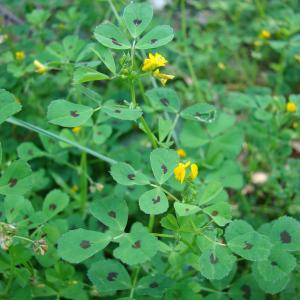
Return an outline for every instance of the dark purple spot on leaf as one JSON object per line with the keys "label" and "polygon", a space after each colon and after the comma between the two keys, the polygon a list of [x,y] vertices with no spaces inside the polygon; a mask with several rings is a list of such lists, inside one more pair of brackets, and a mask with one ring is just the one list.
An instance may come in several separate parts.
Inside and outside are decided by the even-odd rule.
{"label": "dark purple spot on leaf", "polygon": [[107,280],[110,281],[115,281],[117,279],[118,275],[118,273],[116,272],[111,272],[107,274]]}
{"label": "dark purple spot on leaf", "polygon": [[138,26],[139,25],[142,23],[142,20],[137,18],[133,20],[134,25]]}
{"label": "dark purple spot on leaf", "polygon": [[218,211],[214,210],[215,211],[212,211],[211,215],[213,216],[217,216],[218,215]]}
{"label": "dark purple spot on leaf", "polygon": [[156,204],[160,202],[160,196],[156,196],[158,197],[152,199],[153,204]]}
{"label": "dark purple spot on leaf", "polygon": [[10,213],[13,213],[15,210],[15,208],[11,208],[13,209],[10,209]]}
{"label": "dark purple spot on leaf", "polygon": [[30,148],[27,153],[28,153],[28,155],[32,156],[33,154],[33,152]]}
{"label": "dark purple spot on leaf", "polygon": [[277,266],[278,265],[277,262],[273,261],[271,263],[272,266]]}
{"label": "dark purple spot on leaf", "polygon": [[129,180],[134,180],[135,178],[135,174],[128,174],[128,176],[127,176]]}
{"label": "dark purple spot on leaf", "polygon": [[166,98],[161,98],[160,101],[163,105],[167,107],[169,104],[169,100]]}
{"label": "dark purple spot on leaf", "polygon": [[100,135],[103,133],[100,131],[99,131],[95,134]]}
{"label": "dark purple spot on leaf", "polygon": [[153,44],[157,42],[157,39],[151,39],[150,43],[151,41],[151,44]]}
{"label": "dark purple spot on leaf", "polygon": [[185,208],[185,212],[189,212],[191,210],[189,208]]}
{"label": "dark purple spot on leaf", "polygon": [[161,166],[161,167],[163,174],[166,174],[168,170],[166,166],[164,164],[162,165]]}
{"label": "dark purple spot on leaf", "polygon": [[115,219],[116,218],[116,214],[115,211],[112,211],[108,212],[108,214],[110,217]]}
{"label": "dark purple spot on leaf", "polygon": [[244,249],[245,250],[249,250],[253,248],[253,245],[250,243],[246,241],[245,241],[243,250]]}
{"label": "dark purple spot on leaf", "polygon": [[218,262],[218,258],[212,254],[210,256],[210,263],[213,264],[217,264]]}
{"label": "dark purple spot on leaf", "polygon": [[116,113],[121,113],[121,110],[117,109],[113,111]]}
{"label": "dark purple spot on leaf", "polygon": [[80,114],[76,111],[71,111],[70,114],[72,117],[78,117]]}
{"label": "dark purple spot on leaf", "polygon": [[16,185],[18,180],[15,178],[11,178],[8,183],[9,184],[9,188],[10,186],[11,188],[15,186]]}
{"label": "dark purple spot on leaf", "polygon": [[151,288],[155,288],[159,287],[159,284],[157,282],[153,282],[148,286]]}
{"label": "dark purple spot on leaf", "polygon": [[241,286],[241,289],[243,293],[243,298],[249,300],[251,297],[251,288],[247,285],[245,284]]}
{"label": "dark purple spot on leaf", "polygon": [[132,245],[132,248],[137,249],[139,249],[141,246],[141,242],[142,241],[138,240]]}
{"label": "dark purple spot on leaf", "polygon": [[89,241],[88,240],[84,240],[80,243],[80,247],[83,249],[86,249],[90,247],[91,245]]}
{"label": "dark purple spot on leaf", "polygon": [[49,205],[49,210],[55,210],[57,206],[55,206],[57,205],[53,203]]}
{"label": "dark purple spot on leaf", "polygon": [[122,46],[122,44],[114,38],[111,38],[112,43],[119,46]]}
{"label": "dark purple spot on leaf", "polygon": [[132,192],[136,189],[135,188],[131,186],[130,185],[127,189]]}
{"label": "dark purple spot on leaf", "polygon": [[281,242],[285,244],[287,244],[291,243],[291,235],[285,230],[280,233]]}

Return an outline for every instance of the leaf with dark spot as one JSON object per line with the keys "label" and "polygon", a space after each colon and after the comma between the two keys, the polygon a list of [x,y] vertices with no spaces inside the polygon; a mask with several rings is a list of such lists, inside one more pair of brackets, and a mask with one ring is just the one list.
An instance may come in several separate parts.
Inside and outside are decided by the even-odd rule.
{"label": "leaf with dark spot", "polygon": [[159,284],[157,282],[154,282],[150,283],[149,287],[151,288],[155,288],[159,287]]}
{"label": "leaf with dark spot", "polygon": [[251,289],[249,285],[245,284],[241,286],[241,291],[242,289],[244,299],[249,300],[251,299]]}
{"label": "leaf with dark spot", "polygon": [[210,255],[210,263],[213,264],[217,264],[219,260],[218,259],[213,253]]}
{"label": "leaf with dark spot", "polygon": [[86,249],[90,247],[91,245],[89,241],[88,240],[84,240],[80,243],[80,247],[83,249]]}
{"label": "leaf with dark spot", "polygon": [[116,212],[115,211],[112,211],[108,212],[108,214],[110,217],[115,219],[116,217]]}
{"label": "leaf with dark spot", "polygon": [[137,249],[139,249],[141,246],[141,241],[139,240],[135,242],[132,246],[132,248]]}
{"label": "leaf with dark spot", "polygon": [[55,206],[57,205],[53,203],[49,205],[49,210],[55,210],[57,206]]}
{"label": "leaf with dark spot", "polygon": [[163,174],[166,174],[168,170],[166,166],[163,164],[162,163],[161,168],[163,172]]}
{"label": "leaf with dark spot", "polygon": [[156,196],[158,197],[152,199],[153,204],[156,204],[160,202],[160,196]]}
{"label": "leaf with dark spot", "polygon": [[122,46],[122,44],[121,43],[117,41],[118,40],[112,37],[111,39],[112,43],[118,46]]}
{"label": "leaf with dark spot", "polygon": [[107,276],[107,280],[110,281],[115,281],[117,279],[118,275],[118,273],[116,272],[109,272]]}
{"label": "leaf with dark spot", "polygon": [[134,25],[139,26],[142,22],[142,20],[137,18],[133,20]]}
{"label": "leaf with dark spot", "polygon": [[76,111],[71,111],[70,114],[72,117],[78,117],[81,115]]}
{"label": "leaf with dark spot", "polygon": [[16,186],[18,180],[15,178],[11,178],[8,183],[10,188],[14,187],[15,186]]}
{"label": "leaf with dark spot", "polygon": [[245,245],[243,249],[245,250],[249,250],[253,248],[253,245],[250,243],[246,241],[245,240]]}
{"label": "leaf with dark spot", "polygon": [[128,174],[128,176],[127,176],[129,180],[134,180],[135,178],[135,174]]}
{"label": "leaf with dark spot", "polygon": [[285,230],[280,233],[280,238],[282,243],[287,244],[291,243],[291,235]]}

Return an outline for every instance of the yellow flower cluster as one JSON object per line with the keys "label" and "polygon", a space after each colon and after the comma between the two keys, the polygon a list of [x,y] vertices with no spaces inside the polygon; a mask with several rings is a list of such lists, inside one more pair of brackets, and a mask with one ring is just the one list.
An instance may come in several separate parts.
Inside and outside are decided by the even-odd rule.
{"label": "yellow flower cluster", "polygon": [[292,113],[296,112],[297,110],[297,106],[294,102],[290,101],[286,104],[286,111]]}
{"label": "yellow flower cluster", "polygon": [[18,59],[20,61],[24,59],[25,57],[25,52],[23,51],[18,51],[15,53],[15,57],[17,61]]}
{"label": "yellow flower cluster", "polygon": [[159,68],[164,66],[169,62],[163,56],[158,53],[153,54],[149,52],[148,58],[145,59],[143,65],[142,70],[145,72],[152,72],[152,74],[155,78],[159,79],[163,86],[165,86],[168,80],[171,80],[175,78],[175,76],[167,74],[161,73],[160,72]]}
{"label": "yellow flower cluster", "polygon": [[[177,167],[174,170],[175,179],[181,183],[183,183],[186,178],[189,178],[193,180],[198,176],[198,167],[194,162],[192,165],[190,161],[189,161],[185,163],[179,163]],[[189,168],[190,166],[190,172],[188,176],[186,176],[187,169]]]}
{"label": "yellow flower cluster", "polygon": [[34,60],[33,64],[35,65],[35,71],[40,74],[44,74],[48,70],[47,66],[43,64],[39,61],[38,60]]}
{"label": "yellow flower cluster", "polygon": [[259,36],[260,36],[261,39],[269,39],[271,37],[271,33],[268,31],[264,29],[264,30],[261,31]]}
{"label": "yellow flower cluster", "polygon": [[180,158],[182,158],[186,157],[186,153],[184,149],[180,148],[176,150],[177,153]]}

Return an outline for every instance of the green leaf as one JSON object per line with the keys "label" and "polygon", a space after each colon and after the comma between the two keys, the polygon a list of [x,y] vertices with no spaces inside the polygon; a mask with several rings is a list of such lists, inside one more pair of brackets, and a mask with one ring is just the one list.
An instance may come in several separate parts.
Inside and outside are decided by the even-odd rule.
{"label": "green leaf", "polygon": [[0,179],[0,194],[7,195],[22,195],[31,189],[32,185],[32,177],[31,179],[32,172],[30,166],[25,162],[21,160],[17,160],[12,163],[4,172],[4,173]]}
{"label": "green leaf", "polygon": [[160,222],[162,226],[163,227],[170,230],[177,231],[179,229],[179,225],[175,216],[171,214],[168,214],[168,215],[162,218]]}
{"label": "green leaf", "polygon": [[146,96],[148,97],[154,109],[159,111],[163,111],[175,113],[179,111],[180,109],[180,100],[177,94],[173,89],[165,88],[155,88],[146,92]]}
{"label": "green leaf", "polygon": [[48,107],[47,118],[50,123],[66,127],[74,127],[79,126],[87,122],[93,113],[93,108],[79,104],[75,104],[65,100],[56,100],[52,101]]}
{"label": "green leaf", "polygon": [[139,199],[139,205],[141,210],[147,214],[149,214],[156,215],[161,214],[167,211],[169,206],[169,203],[167,198],[163,191],[159,188],[155,188],[142,194],[140,198]]}
{"label": "green leaf", "polygon": [[106,104],[102,107],[102,111],[111,117],[123,120],[130,120],[134,121],[141,117],[143,113],[141,109],[139,108],[134,108],[136,109],[125,107],[123,107],[119,105],[113,104]]}
{"label": "green leaf", "polygon": [[109,23],[105,23],[107,24],[102,24],[96,27],[94,33],[95,38],[103,45],[109,48],[116,49],[130,49],[131,45],[126,36],[118,27],[113,24]]}
{"label": "green leaf", "polygon": [[228,240],[227,241],[229,248],[235,253],[248,260],[255,261],[262,261],[267,259],[270,253],[272,245],[266,236],[260,234],[254,231],[250,231],[252,232],[245,233],[237,236]]}
{"label": "green leaf", "polygon": [[252,300],[265,300],[265,296],[264,294],[258,286],[258,285],[252,275],[246,275],[244,276],[243,276],[233,283],[231,289],[230,287],[229,293],[230,297],[234,300],[239,300],[243,299]]}
{"label": "green leaf", "polygon": [[16,97],[12,94],[3,89],[0,89],[0,108],[1,106],[0,113],[0,124],[1,124],[9,117],[20,111],[22,107],[17,101]]}
{"label": "green leaf", "polygon": [[220,202],[215,204],[214,204],[207,207],[203,209],[204,212],[210,216],[217,225],[221,226],[225,226],[231,219],[232,218],[231,213],[231,208],[228,202]]}
{"label": "green leaf", "polygon": [[52,218],[66,208],[69,202],[69,196],[65,193],[59,190],[55,189],[48,193],[43,204],[43,211],[45,215],[48,219]]}
{"label": "green leaf", "polygon": [[128,209],[126,201],[119,199],[114,196],[109,196],[104,198],[96,197],[90,206],[90,211],[92,215],[104,224],[109,227],[109,231],[113,231],[118,233],[123,232],[126,226],[128,218]]}
{"label": "green leaf", "polygon": [[44,156],[44,152],[39,149],[36,145],[30,142],[25,142],[18,146],[17,150],[19,158],[25,161],[28,161],[32,159]]}
{"label": "green leaf", "polygon": [[129,31],[132,37],[135,38],[139,36],[148,26],[152,19],[153,15],[153,10],[151,5],[146,3],[132,3],[127,6],[126,6],[124,10],[123,17],[125,24]]}
{"label": "green leaf", "polygon": [[94,263],[88,271],[88,276],[90,280],[97,288],[101,293],[109,293],[120,290],[126,290],[131,288],[131,280],[129,275],[126,269],[121,263],[116,260],[108,259],[110,260],[102,260],[98,262]]}
{"label": "green leaf", "polygon": [[173,122],[171,120],[165,119],[161,117],[159,117],[158,122],[158,127],[159,141],[161,142],[166,138],[170,131],[171,131]]}
{"label": "green leaf", "polygon": [[116,67],[114,58],[110,50],[100,44],[98,44],[91,48],[91,49],[104,64],[114,75],[116,72]]}
{"label": "green leaf", "polygon": [[76,69],[74,73],[74,83],[77,84],[93,81],[104,80],[106,80],[110,79],[108,75],[99,72],[91,68],[87,67],[80,67]]}
{"label": "green leaf", "polygon": [[198,205],[202,205],[212,201],[214,199],[223,191],[223,187],[221,183],[218,181],[211,181],[205,186],[204,190],[199,193],[198,201]]}
{"label": "green leaf", "polygon": [[258,264],[254,263],[256,264],[253,264],[253,275],[260,288],[265,291],[265,292],[273,295],[278,293],[284,289],[287,285],[290,279],[290,277],[289,276],[281,277],[275,281],[268,281],[264,280],[264,277],[260,275],[259,271],[257,269]]}
{"label": "green leaf", "polygon": [[297,265],[295,257],[291,254],[285,251],[275,248],[273,248],[270,255],[266,261],[255,262],[257,270],[263,278],[267,281],[275,281],[288,276],[293,270]]}
{"label": "green leaf", "polygon": [[93,127],[93,142],[96,144],[102,144],[111,136],[112,132],[112,127],[109,125],[103,124],[105,125],[97,125]]}
{"label": "green leaf", "polygon": [[174,168],[178,165],[179,161],[179,158],[175,150],[159,148],[152,151],[150,155],[150,161],[152,170],[155,178],[158,182],[160,184],[162,184],[168,180],[173,174]]}
{"label": "green leaf", "polygon": [[300,250],[300,223],[292,217],[284,216],[274,221],[272,225],[272,229],[270,234],[270,238],[271,242],[282,249],[289,251],[296,251]]}
{"label": "green leaf", "polygon": [[145,175],[140,172],[135,170],[128,164],[121,162],[120,162],[113,165],[112,164],[111,170],[111,174],[113,178],[117,183],[128,186],[133,185],[144,185],[149,184],[149,180],[148,179]]}
{"label": "green leaf", "polygon": [[139,223],[134,223],[129,234],[126,234],[122,239],[118,240],[120,246],[113,251],[113,255],[117,258],[121,260],[121,261],[130,265],[134,265],[144,263],[149,260],[157,253],[159,245],[157,238],[150,234],[147,228],[143,226]]}
{"label": "green leaf", "polygon": [[213,122],[216,116],[216,108],[213,106],[209,104],[204,103],[200,103],[191,106],[185,109],[180,113],[181,117],[185,119],[190,120],[208,123]]}
{"label": "green leaf", "polygon": [[177,202],[175,202],[174,205],[175,210],[177,215],[180,216],[186,216],[193,215],[200,211],[201,209],[197,206],[194,205]]}
{"label": "green leaf", "polygon": [[200,271],[202,275],[208,279],[212,280],[219,280],[223,278],[229,274],[234,265],[236,260],[234,256],[228,251],[228,249],[222,246],[217,245],[212,249],[208,249],[204,250],[200,257]]}
{"label": "green leaf", "polygon": [[62,235],[58,241],[58,255],[63,259],[69,262],[74,263],[79,263],[85,260],[91,256],[95,254],[107,246],[111,240],[111,236],[107,233],[103,233],[82,229],[76,229],[68,232]]}
{"label": "green leaf", "polygon": [[167,44],[172,40],[174,36],[174,32],[172,28],[170,26],[166,25],[161,25],[154,28],[140,39],[137,43],[136,46],[137,49],[148,49],[157,48],[163,46]]}

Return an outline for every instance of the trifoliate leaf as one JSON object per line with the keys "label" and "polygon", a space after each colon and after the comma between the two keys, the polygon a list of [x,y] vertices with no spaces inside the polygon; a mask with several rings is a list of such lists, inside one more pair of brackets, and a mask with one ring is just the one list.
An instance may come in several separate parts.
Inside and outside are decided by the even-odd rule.
{"label": "trifoliate leaf", "polygon": [[25,162],[21,160],[17,160],[12,163],[4,172],[4,173],[0,179],[0,194],[7,195],[22,195],[31,189],[32,185],[32,177],[31,179],[32,172],[30,166]]}
{"label": "trifoliate leaf", "polygon": [[248,260],[255,261],[262,261],[267,259],[270,253],[272,245],[267,237],[256,232],[252,231],[247,233],[242,234],[230,239],[227,239],[227,243],[230,249],[235,253],[243,257]]}
{"label": "trifoliate leaf", "polygon": [[203,103],[200,103],[193,105],[185,109],[181,112],[181,117],[188,120],[192,120],[202,122],[206,122],[208,123],[213,122],[216,116],[216,108],[213,106],[209,104]]}
{"label": "trifoliate leaf", "polygon": [[154,28],[140,39],[137,43],[136,46],[137,49],[148,49],[157,48],[163,46],[167,44],[172,40],[174,36],[174,32],[172,28],[170,26],[166,25],[161,25]]}
{"label": "trifoliate leaf", "polygon": [[175,210],[177,215],[180,216],[186,216],[193,215],[200,211],[201,209],[197,206],[194,205],[177,202],[175,202],[174,205]]}
{"label": "trifoliate leaf", "polygon": [[222,246],[217,245],[212,249],[205,249],[200,257],[200,271],[202,275],[208,279],[220,280],[229,274],[233,267],[236,260],[235,256],[230,253],[227,248]]}
{"label": "trifoliate leaf", "polygon": [[257,270],[263,278],[267,281],[275,281],[281,278],[286,277],[290,274],[296,266],[296,260],[294,256],[286,251],[275,248],[273,248],[270,255],[267,260],[263,261],[255,262]]}
{"label": "trifoliate leaf", "polygon": [[180,102],[179,98],[177,94],[173,89],[165,88],[155,88],[146,92],[146,95],[149,99],[154,109],[159,111],[163,111],[175,113],[179,111],[180,109]]}
{"label": "trifoliate leaf", "polygon": [[141,109],[139,108],[134,108],[136,109],[125,107],[123,107],[119,105],[111,104],[106,104],[102,107],[102,111],[111,117],[123,120],[129,120],[134,121],[141,117],[143,113]]}
{"label": "trifoliate leaf", "polygon": [[110,197],[101,198],[97,196],[91,204],[90,209],[92,215],[104,224],[109,227],[109,230],[118,233],[123,232],[127,223],[128,217],[128,208],[125,200],[119,199],[115,197],[109,196]]}
{"label": "trifoliate leaf", "polygon": [[142,194],[139,200],[139,205],[141,210],[147,214],[149,214],[156,215],[161,214],[167,211],[169,206],[169,203],[167,198],[163,191],[159,188],[155,188]]}
{"label": "trifoliate leaf", "polygon": [[217,225],[221,226],[225,226],[231,219],[232,218],[231,213],[231,208],[228,202],[220,202],[209,206],[202,210],[211,217]]}
{"label": "trifoliate leaf", "polygon": [[274,221],[272,225],[272,229],[270,235],[270,239],[274,244],[282,249],[289,251],[295,251],[300,250],[300,222],[291,217],[285,216],[284,216]]}
{"label": "trifoliate leaf", "polygon": [[143,227],[140,223],[134,223],[131,229],[130,233],[126,234],[122,239],[118,240],[120,246],[114,250],[113,253],[114,256],[119,259],[123,262],[130,265],[134,265],[143,263],[150,260],[158,251],[159,245],[157,238],[150,234],[147,228]]}
{"label": "trifoliate leaf", "polygon": [[47,118],[50,123],[66,127],[74,127],[79,126],[87,122],[93,113],[93,108],[79,104],[75,104],[65,100],[56,100],[52,101],[48,107]]}
{"label": "trifoliate leaf", "polygon": [[123,17],[125,24],[129,31],[132,37],[135,38],[139,36],[148,26],[152,19],[153,15],[153,10],[151,5],[146,3],[132,3],[127,6],[126,6],[124,10]]}
{"label": "trifoliate leaf", "polygon": [[103,293],[112,292],[120,290],[126,290],[131,288],[131,280],[129,275],[126,269],[121,263],[116,260],[110,260],[103,260],[93,264],[92,265],[88,272],[88,276],[91,281],[97,288],[99,292]]}
{"label": "trifoliate leaf", "polygon": [[230,289],[229,292],[230,297],[234,300],[239,300],[243,299],[252,300],[265,300],[265,296],[261,289],[259,287],[252,275],[245,275],[247,276],[243,276],[236,281],[234,283]]}
{"label": "trifoliate leaf", "polygon": [[2,124],[7,118],[20,111],[22,107],[17,101],[16,97],[12,94],[3,89],[0,89],[0,124]]}
{"label": "trifoliate leaf", "polygon": [[42,210],[47,218],[48,219],[52,218],[60,212],[64,210],[64,208],[68,205],[69,201],[69,196],[65,193],[59,190],[52,190],[52,191],[48,193],[44,201]]}
{"label": "trifoliate leaf", "polygon": [[103,233],[99,232],[82,229],[76,229],[68,232],[62,235],[58,241],[58,255],[63,259],[69,262],[74,263],[79,263],[85,260],[91,256],[95,254],[107,246],[111,240],[111,236],[107,233]]}
{"label": "trifoliate leaf", "polygon": [[113,178],[117,183],[128,186],[133,185],[144,185],[149,184],[149,180],[148,179],[145,175],[140,172],[135,170],[128,164],[121,162],[120,162],[113,165],[112,164],[111,170],[111,174]]}
{"label": "trifoliate leaf", "polygon": [[36,145],[30,142],[26,142],[21,144],[20,144],[17,149],[18,154],[19,158],[25,161],[28,161],[32,159],[44,156],[44,152],[39,149]]}
{"label": "trifoliate leaf", "polygon": [[177,154],[174,150],[159,148],[161,149],[156,149],[151,152],[150,157],[150,161],[152,170],[156,180],[157,180],[159,184],[162,184],[170,178],[173,174],[174,168],[178,165],[179,161],[179,158]]}
{"label": "trifoliate leaf", "polygon": [[115,25],[110,23],[105,23],[107,24],[102,24],[96,27],[94,33],[95,38],[103,45],[109,48],[116,49],[130,49],[131,47],[130,43],[127,38],[125,34],[116,26]]}

